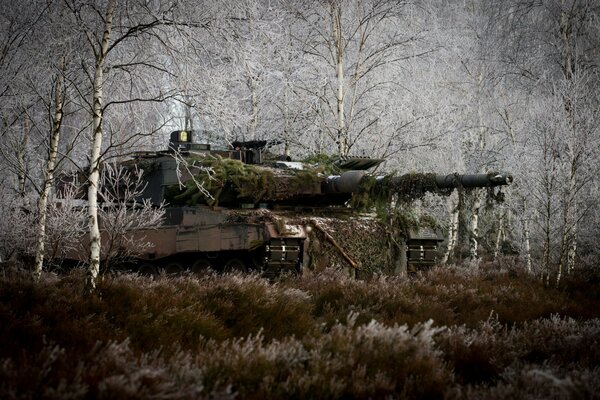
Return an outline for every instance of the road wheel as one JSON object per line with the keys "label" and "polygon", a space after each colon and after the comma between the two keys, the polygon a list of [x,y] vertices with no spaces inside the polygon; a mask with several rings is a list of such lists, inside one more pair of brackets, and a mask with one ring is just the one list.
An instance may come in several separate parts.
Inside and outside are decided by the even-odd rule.
{"label": "road wheel", "polygon": [[146,276],[156,276],[158,275],[158,271],[157,267],[153,264],[148,262],[145,262],[140,265],[137,270],[139,275]]}
{"label": "road wheel", "polygon": [[223,270],[224,273],[240,272],[244,273],[248,272],[248,269],[246,263],[242,260],[238,258],[230,258],[225,264]]}
{"label": "road wheel", "polygon": [[213,265],[208,259],[204,258],[199,258],[193,263],[191,268],[191,272],[197,275],[203,275],[215,268],[214,267]]}
{"label": "road wheel", "polygon": [[166,265],[164,269],[167,275],[181,275],[184,271],[184,269],[181,263],[177,262],[171,262]]}
{"label": "road wheel", "polygon": [[257,251],[253,251],[250,255],[250,264],[252,269],[257,270],[262,270],[265,266],[266,262],[265,258],[265,254],[264,250],[255,250]]}

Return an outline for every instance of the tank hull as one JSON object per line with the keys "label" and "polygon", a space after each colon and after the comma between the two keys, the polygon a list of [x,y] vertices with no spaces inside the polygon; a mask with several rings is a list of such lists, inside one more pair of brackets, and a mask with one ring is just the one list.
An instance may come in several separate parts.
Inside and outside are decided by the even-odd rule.
{"label": "tank hull", "polygon": [[[117,244],[101,227],[102,247],[101,254],[115,267],[124,267],[135,270],[140,268],[148,270],[151,265],[155,271],[165,270],[193,270],[210,268],[219,271],[230,269],[227,264],[236,264],[234,269],[247,270],[287,270],[298,271],[302,265],[304,244],[307,235],[302,225],[285,222],[275,214],[265,210],[235,210],[216,207],[198,206],[167,208],[163,225],[153,229],[133,229],[119,235]],[[77,262],[86,262],[89,248],[88,236],[82,236],[79,246],[68,253],[66,259]]]}

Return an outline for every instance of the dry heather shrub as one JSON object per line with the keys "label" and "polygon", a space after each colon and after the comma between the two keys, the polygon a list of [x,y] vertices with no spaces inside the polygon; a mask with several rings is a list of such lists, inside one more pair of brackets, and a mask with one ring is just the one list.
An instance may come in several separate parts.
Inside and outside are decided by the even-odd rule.
{"label": "dry heather shrub", "polygon": [[[500,324],[497,318],[492,317],[483,323],[476,329],[469,329],[464,326],[450,328],[437,336],[437,346],[443,352],[445,360],[453,367],[458,383],[469,386],[475,384],[485,383],[484,387],[499,387],[497,394],[528,388],[523,393],[534,392],[528,385],[528,380],[521,376],[522,380],[513,382],[509,378],[515,378],[514,371],[555,369],[559,375],[553,373],[547,376],[564,376],[574,382],[580,382],[584,387],[579,384],[573,386],[574,390],[588,391],[589,387],[595,387],[592,383],[592,377],[600,378],[598,367],[600,363],[600,319],[578,322],[570,318],[555,317],[540,319],[509,328]],[[573,373],[577,371],[588,371],[575,380]],[[536,387],[541,380],[530,380],[530,386]],[[560,397],[560,393],[551,392],[556,396]],[[537,377],[544,377],[543,372]]]}
{"label": "dry heather shrub", "polygon": [[329,274],[323,274],[309,277],[303,277],[297,280],[284,282],[285,285],[297,287],[310,294],[314,305],[314,317],[323,321],[327,327],[331,327],[338,321],[344,321],[350,313],[358,313],[357,324],[367,324],[373,319],[389,325],[407,323],[411,325],[418,322],[426,322],[429,318],[425,315],[418,315],[420,304],[419,299],[411,295],[411,280],[404,277],[380,277],[367,281],[356,280],[351,278]]}
{"label": "dry heather shrub", "polygon": [[445,359],[453,368],[457,379],[460,384],[474,384],[490,382],[497,378],[502,369],[497,360],[497,356],[503,357],[508,356],[501,351],[509,349],[498,349],[498,337],[505,328],[495,319],[491,319],[481,324],[479,329],[469,329],[464,326],[450,328],[439,335],[437,344],[442,351]]}
{"label": "dry heather shrub", "polygon": [[348,317],[349,325],[336,324],[328,334],[304,339],[304,343],[294,338],[265,344],[261,335],[242,340],[227,341],[221,343],[209,342],[197,362],[202,364],[207,388],[232,387],[243,398],[376,398],[400,394],[409,397],[441,398],[447,385],[451,383],[451,376],[441,360],[441,354],[435,350],[433,338],[438,332],[430,323],[420,324],[411,329],[404,326],[387,327],[375,321],[358,327],[354,326],[356,315]]}
{"label": "dry heather shrub", "polygon": [[83,271],[78,271],[59,277],[48,275],[36,285],[27,278],[0,276],[0,352],[0,398],[209,398],[357,398],[394,396],[476,398],[594,397],[600,382],[600,319],[568,319],[599,315],[598,294],[584,292],[598,285],[566,279],[560,289],[546,287],[534,277],[503,268],[477,271],[456,267],[433,270],[413,278],[395,277],[358,281],[331,275],[283,279],[273,284],[259,277],[238,275],[149,279],[131,275],[101,278],[96,296],[82,297]]}
{"label": "dry heather shrub", "polygon": [[[451,381],[451,377],[441,360],[441,354],[435,350],[433,338],[440,330],[433,327],[431,321],[421,324],[416,324],[411,330],[405,325],[400,326],[396,325],[390,327],[374,321],[362,326],[355,327],[356,314],[347,317],[348,325],[336,324],[329,334],[308,344],[313,352],[318,351],[312,375],[313,379],[323,377],[337,379],[347,385],[339,396],[356,398],[381,397],[399,392],[409,397],[441,397],[445,388]],[[308,395],[315,388],[309,386],[304,394]],[[327,383],[321,380],[316,386]]]}
{"label": "dry heather shrub", "polygon": [[21,363],[17,366],[11,359],[0,360],[0,397],[4,399],[35,399],[39,398],[58,399],[78,399],[87,398],[110,399],[142,399],[155,398],[178,399],[233,399],[234,395],[226,388],[217,392],[206,392],[202,383],[202,372],[200,367],[189,361],[193,358],[187,353],[178,351],[168,357],[163,356],[159,350],[136,355],[127,340],[122,342],[97,343],[92,349],[76,358],[65,354],[65,350],[56,345],[47,345],[26,363]]}
{"label": "dry heather shrub", "polygon": [[548,399],[552,400],[575,399],[592,399],[597,398],[600,388],[600,368],[588,369],[574,369],[567,371],[548,366],[524,365],[517,369],[509,368],[503,372],[497,385],[493,386],[457,386],[445,393],[448,399],[494,400],[499,399]]}
{"label": "dry heather shrub", "polygon": [[548,362],[555,365],[577,365],[584,368],[593,368],[600,365],[600,319],[593,319],[585,321],[577,321],[571,318],[554,315],[550,318],[537,320],[525,323],[522,327],[510,330],[504,341],[513,348],[520,358],[527,362],[543,363]]}
{"label": "dry heather shrub", "polygon": [[[564,292],[544,286],[543,282],[530,275],[500,268],[487,270],[459,267],[436,268],[413,277],[380,277],[366,282],[327,274],[286,281],[281,284],[300,288],[312,296],[314,307],[315,318],[322,319],[328,327],[345,318],[349,312],[359,312],[358,324],[363,324],[375,319],[389,325],[396,323],[410,325],[432,319],[440,326],[465,324],[474,328],[481,321],[486,320],[492,311],[497,314],[502,323],[517,323],[541,317],[547,317],[555,313],[577,312]],[[600,310],[595,312],[600,315]]]}
{"label": "dry heather shrub", "polygon": [[444,304],[451,312],[447,315],[431,316],[436,322],[445,325],[455,325],[466,324],[472,327],[478,326],[480,321],[485,321],[492,311],[497,314],[500,322],[510,324],[528,321],[557,314],[588,318],[600,316],[600,308],[596,307],[599,301],[590,296],[575,299],[568,291],[545,286],[541,279],[522,270],[511,269],[496,265],[495,268],[466,268],[462,266],[438,267],[422,275],[415,283],[415,291],[419,294],[427,293],[427,298],[421,298],[424,302]]}
{"label": "dry heather shrub", "polygon": [[229,336],[227,330],[221,321],[205,309],[198,292],[203,288],[199,281],[189,277],[175,278],[165,276],[155,280],[133,275],[126,275],[113,279],[107,279],[98,286],[98,294],[106,308],[105,316],[115,328],[126,333],[134,347],[141,350],[163,346],[168,347],[176,344],[184,348],[194,348],[203,337],[223,339]]}
{"label": "dry heather shrub", "polygon": [[234,275],[221,276],[214,276],[202,281],[198,297],[204,308],[222,322],[232,337],[251,335],[261,332],[266,339],[279,338],[292,335],[301,337],[313,331],[315,326],[312,316],[312,300],[310,295],[301,289],[282,286],[276,283],[272,284],[257,275]]}
{"label": "dry heather shrub", "polygon": [[119,336],[118,332],[113,331],[102,317],[103,305],[97,298],[83,298],[81,294],[83,290],[83,275],[81,271],[76,271],[69,275],[58,279],[54,276],[47,275],[38,283],[31,282],[30,278],[19,280],[3,280],[0,284],[0,340],[11,345],[0,347],[0,357],[14,355],[24,349],[40,351],[44,343],[42,338],[46,338],[48,342],[64,343],[77,350],[91,348],[97,340],[108,340]]}

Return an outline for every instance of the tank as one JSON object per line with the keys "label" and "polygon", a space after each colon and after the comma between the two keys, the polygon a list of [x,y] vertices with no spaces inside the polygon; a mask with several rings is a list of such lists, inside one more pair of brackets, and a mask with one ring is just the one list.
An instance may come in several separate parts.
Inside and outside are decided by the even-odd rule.
{"label": "tank", "polygon": [[[226,272],[256,270],[270,276],[289,271],[320,268],[336,259],[338,264],[358,272],[381,251],[376,245],[366,246],[361,238],[353,249],[346,244],[350,232],[359,237],[385,236],[386,250],[394,271],[415,271],[435,264],[442,239],[433,227],[417,224],[399,224],[401,219],[390,215],[383,218],[372,215],[373,204],[378,202],[400,206],[431,192],[446,194],[457,188],[493,187],[511,184],[512,178],[509,174],[495,173],[470,175],[448,174],[375,175],[368,172],[384,160],[361,157],[333,157],[326,165],[295,162],[286,156],[275,156],[268,150],[279,142],[257,141],[235,142],[228,148],[214,148],[209,144],[196,143],[194,131],[177,131],[172,133],[167,151],[139,153],[122,164],[127,168],[143,169],[147,184],[140,198],[148,199],[157,206],[166,202],[166,211],[163,223],[158,229],[133,231],[133,235],[150,242],[153,246],[137,256],[133,268],[143,273],[156,273],[162,269],[170,273],[188,270],[199,273],[208,269]],[[79,258],[85,261],[85,254],[81,252]]]}

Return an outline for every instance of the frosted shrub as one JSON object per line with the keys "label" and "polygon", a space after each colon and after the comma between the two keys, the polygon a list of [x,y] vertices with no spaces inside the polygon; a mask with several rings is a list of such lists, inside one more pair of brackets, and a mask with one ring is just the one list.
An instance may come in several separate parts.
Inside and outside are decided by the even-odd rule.
{"label": "frosted shrub", "polygon": [[450,381],[450,375],[441,361],[441,354],[435,350],[433,337],[441,330],[432,327],[431,322],[417,325],[411,329],[406,326],[388,327],[375,321],[358,327],[354,326],[356,314],[348,317],[348,324],[337,324],[325,335],[307,338],[303,341],[295,339],[265,343],[261,335],[241,340],[208,343],[198,361],[203,367],[207,387],[213,389],[230,385],[244,397],[268,396],[285,398],[324,397],[371,397],[403,392],[413,396],[429,395],[440,396],[444,388]]}
{"label": "frosted shrub", "polygon": [[97,295],[82,297],[83,270],[60,276],[43,275],[40,282],[0,275],[0,341],[6,345],[0,347],[0,398],[225,398],[376,398],[395,397],[418,398],[536,398],[593,397],[598,390],[600,357],[600,319],[586,317],[599,315],[598,299],[588,289],[586,297],[569,295],[594,286],[587,281],[570,283],[569,289],[548,288],[530,276],[493,271],[466,278],[457,272],[438,269],[413,279],[396,277],[359,281],[325,275],[299,278],[287,277],[274,283],[255,275],[218,275],[146,278],[134,275],[104,276],[98,283]]}
{"label": "frosted shrub", "polygon": [[525,365],[518,368],[509,368],[502,373],[497,384],[490,386],[478,386],[456,387],[447,393],[447,398],[492,400],[499,399],[549,399],[553,400],[595,398],[600,389],[600,368],[590,369],[575,369],[567,372],[548,366]]}
{"label": "frosted shrub", "polygon": [[22,198],[18,196],[6,193],[2,193],[0,197],[0,261],[7,261],[14,257],[25,256],[32,256],[32,251],[35,247],[35,228],[36,213],[32,211],[35,200],[33,196]]}
{"label": "frosted shrub", "polygon": [[447,360],[451,362],[459,382],[468,385],[486,383],[487,390],[470,386],[466,392],[461,388],[457,393],[457,397],[489,398],[488,388],[493,388],[491,398],[513,398],[520,394],[527,394],[535,398],[562,398],[571,396],[575,393],[588,393],[599,386],[600,371],[597,366],[600,359],[600,320],[596,319],[581,322],[555,315],[550,318],[538,319],[509,329],[499,323],[495,315],[475,329],[468,329],[463,326],[450,328],[439,335],[437,341]]}

